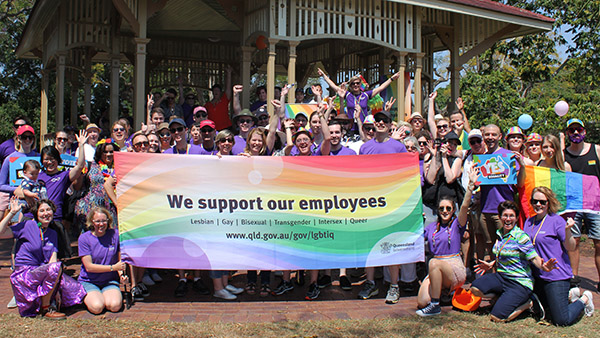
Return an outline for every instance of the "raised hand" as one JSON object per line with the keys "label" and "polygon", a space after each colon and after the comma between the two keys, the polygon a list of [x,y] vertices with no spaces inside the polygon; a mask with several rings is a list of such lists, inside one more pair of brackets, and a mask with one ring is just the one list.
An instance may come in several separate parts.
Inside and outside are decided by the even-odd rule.
{"label": "raised hand", "polygon": [[431,100],[435,100],[438,94],[437,91],[432,92],[429,96],[430,101]]}
{"label": "raised hand", "polygon": [[243,90],[243,85],[234,85],[233,87],[233,91],[234,95],[240,95]]}
{"label": "raised hand", "polygon": [[325,76],[325,74],[319,67],[317,70],[319,76],[321,77]]}
{"label": "raised hand", "polygon": [[86,131],[84,130],[80,130],[78,135],[76,135],[76,139],[79,144],[81,145],[86,143],[88,139],[88,135]]}
{"label": "raised hand", "polygon": [[464,109],[464,103],[461,97],[458,97],[455,103],[457,107],[458,110],[461,111]]}
{"label": "raised hand", "polygon": [[400,72],[396,72],[398,73],[393,74],[391,78],[393,80],[397,80],[399,78],[400,74]]}
{"label": "raised hand", "polygon": [[384,107],[384,111],[390,112],[391,109],[396,101],[397,100],[393,97],[389,97],[391,98],[386,102]]}

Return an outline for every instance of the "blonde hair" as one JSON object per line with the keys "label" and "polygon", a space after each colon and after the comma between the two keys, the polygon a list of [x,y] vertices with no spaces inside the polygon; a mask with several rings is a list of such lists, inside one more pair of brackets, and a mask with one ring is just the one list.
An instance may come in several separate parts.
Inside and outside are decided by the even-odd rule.
{"label": "blonde hair", "polygon": [[248,133],[246,145],[244,151],[245,152],[249,154],[250,154],[250,141],[252,137],[254,134],[258,134],[261,138],[263,143],[261,148],[259,151],[259,155],[264,155],[266,152],[267,148],[266,139],[266,135],[264,130],[260,128],[255,128],[251,130],[250,129],[249,135]]}
{"label": "blonde hair", "polygon": [[556,136],[549,134],[545,136],[544,137],[542,143],[542,150],[543,148],[543,144],[546,142],[550,143],[554,149],[554,158],[555,164],[557,168],[563,171],[565,171],[565,162],[562,151],[561,152],[560,141]]}
{"label": "blonde hair", "polygon": [[531,198],[533,198],[533,195],[537,192],[541,193],[545,195],[548,201],[548,213],[555,214],[560,210],[561,204],[556,197],[556,196],[552,190],[547,187],[543,186],[538,186],[533,189],[531,194]]}
{"label": "blonde hair", "polygon": [[108,220],[108,228],[112,228],[113,223],[113,219],[111,214],[110,213],[106,208],[100,207],[93,207],[88,213],[86,217],[86,225],[89,230],[93,229],[93,218],[95,214],[100,213],[106,215]]}

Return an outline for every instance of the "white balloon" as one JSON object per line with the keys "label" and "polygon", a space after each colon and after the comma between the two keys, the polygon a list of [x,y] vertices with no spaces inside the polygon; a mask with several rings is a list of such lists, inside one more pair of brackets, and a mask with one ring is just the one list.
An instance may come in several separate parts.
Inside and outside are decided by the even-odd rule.
{"label": "white balloon", "polygon": [[568,113],[569,107],[568,103],[562,100],[560,101],[559,101],[555,104],[554,109],[557,115],[562,117]]}

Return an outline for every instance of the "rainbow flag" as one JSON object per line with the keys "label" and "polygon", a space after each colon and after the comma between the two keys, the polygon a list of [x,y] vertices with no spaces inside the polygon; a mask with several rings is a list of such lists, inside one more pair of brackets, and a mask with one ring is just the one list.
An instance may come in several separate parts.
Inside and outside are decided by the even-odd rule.
{"label": "rainbow flag", "polygon": [[317,104],[286,104],[285,109],[285,113],[286,117],[294,119],[298,113],[303,113],[306,115],[307,119],[309,119],[311,114],[315,111],[319,109]]}
{"label": "rainbow flag", "polygon": [[367,90],[367,89],[369,86],[368,82],[367,82],[361,74],[358,75],[361,81],[361,90],[363,91]]}
{"label": "rainbow flag", "polygon": [[534,166],[526,166],[526,178],[524,186],[519,189],[520,198],[523,211],[527,217],[531,217],[535,214],[530,202],[533,187],[544,186],[552,189],[561,204],[560,212],[585,211],[600,212],[600,185],[597,177],[571,172],[567,172],[553,169]]}

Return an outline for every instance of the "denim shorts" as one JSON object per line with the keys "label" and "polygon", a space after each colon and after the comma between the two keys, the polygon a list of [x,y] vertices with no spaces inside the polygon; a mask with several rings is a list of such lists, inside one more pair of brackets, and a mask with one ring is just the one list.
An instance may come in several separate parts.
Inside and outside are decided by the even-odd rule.
{"label": "denim shorts", "polygon": [[83,286],[87,293],[89,293],[93,291],[97,291],[102,293],[109,290],[113,289],[120,290],[120,283],[117,281],[110,281],[107,283],[102,285],[98,285],[90,282],[80,281],[79,283]]}
{"label": "denim shorts", "polygon": [[591,212],[577,212],[574,217],[575,225],[571,229],[573,237],[577,238],[581,236],[584,222],[588,230],[588,235],[590,239],[600,240],[600,214],[595,213]]}

